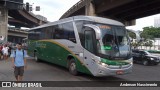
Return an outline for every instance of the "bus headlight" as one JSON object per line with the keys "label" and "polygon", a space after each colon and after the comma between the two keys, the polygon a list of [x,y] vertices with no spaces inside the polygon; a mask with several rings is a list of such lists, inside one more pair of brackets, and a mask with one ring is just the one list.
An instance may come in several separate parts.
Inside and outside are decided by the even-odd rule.
{"label": "bus headlight", "polygon": [[107,65],[105,63],[101,63],[102,67],[103,66]]}
{"label": "bus headlight", "polygon": [[105,67],[109,67],[108,66],[107,64],[100,61],[98,61],[98,64]]}
{"label": "bus headlight", "polygon": [[104,63],[101,63],[102,66],[107,67],[108,67],[108,65]]}

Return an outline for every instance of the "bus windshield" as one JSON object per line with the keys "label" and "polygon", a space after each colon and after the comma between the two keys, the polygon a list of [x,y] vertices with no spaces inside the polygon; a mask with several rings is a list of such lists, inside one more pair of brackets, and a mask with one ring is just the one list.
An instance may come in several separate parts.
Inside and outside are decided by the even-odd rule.
{"label": "bus windshield", "polygon": [[127,33],[125,29],[125,27],[119,26],[111,26],[107,25],[97,24],[97,25],[100,29],[101,34],[101,38],[97,43],[98,50],[98,54],[102,57],[105,57],[116,60],[119,59],[124,59],[122,60],[129,58],[131,54],[130,47],[129,39]]}

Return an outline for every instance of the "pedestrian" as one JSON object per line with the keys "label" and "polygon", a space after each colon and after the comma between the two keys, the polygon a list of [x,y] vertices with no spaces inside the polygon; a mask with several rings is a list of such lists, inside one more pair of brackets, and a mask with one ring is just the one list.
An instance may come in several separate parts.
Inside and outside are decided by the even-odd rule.
{"label": "pedestrian", "polygon": [[11,51],[12,49],[10,45],[8,47],[8,56],[12,55],[11,54]]}
{"label": "pedestrian", "polygon": [[3,54],[4,61],[5,60],[9,59],[8,58],[8,53],[9,47],[6,45],[4,45],[2,50]]}
{"label": "pedestrian", "polygon": [[3,47],[4,46],[0,45],[0,61],[3,57],[3,53],[2,52]]}
{"label": "pedestrian", "polygon": [[24,70],[27,69],[27,60],[26,62],[27,52],[26,51],[22,49],[22,45],[23,44],[19,43],[16,45],[17,49],[13,51],[12,52],[11,56],[12,60],[12,65],[14,69],[14,74],[17,81],[22,81],[23,79]]}

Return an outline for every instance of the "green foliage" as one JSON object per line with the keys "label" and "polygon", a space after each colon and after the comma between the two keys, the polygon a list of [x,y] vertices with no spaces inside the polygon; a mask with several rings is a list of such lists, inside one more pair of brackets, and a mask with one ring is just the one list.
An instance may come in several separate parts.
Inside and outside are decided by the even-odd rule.
{"label": "green foliage", "polygon": [[141,37],[145,39],[151,39],[156,38],[160,38],[160,28],[156,28],[151,26],[152,27],[145,27],[143,28],[143,32],[141,33]]}
{"label": "green foliage", "polygon": [[144,44],[141,42],[131,42],[131,46],[134,48],[139,47],[137,46],[142,46]]}
{"label": "green foliage", "polygon": [[[143,31],[140,36],[141,36],[142,39],[143,37],[143,41],[137,42],[133,42],[130,44],[134,47],[142,46],[142,45],[147,47],[151,47],[150,48],[153,46],[153,39],[156,38],[160,38],[160,28],[157,28],[152,26],[150,27],[145,27],[144,26]],[[129,36],[132,38],[136,38],[136,35],[133,33],[129,32]]]}
{"label": "green foliage", "polygon": [[148,40],[148,39],[144,41],[144,46],[152,47],[153,45],[153,44],[152,40]]}
{"label": "green foliage", "polygon": [[128,31],[129,36],[133,39],[136,39],[136,37],[135,33]]}

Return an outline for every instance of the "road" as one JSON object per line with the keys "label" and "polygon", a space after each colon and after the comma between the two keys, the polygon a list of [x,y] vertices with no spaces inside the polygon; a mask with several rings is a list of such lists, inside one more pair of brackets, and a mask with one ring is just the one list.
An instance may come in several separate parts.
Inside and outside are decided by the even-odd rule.
{"label": "road", "polygon": [[[46,62],[40,62],[38,63],[36,62],[32,59],[28,59],[28,66],[26,71],[25,72],[24,81],[98,81],[96,80],[101,81],[160,81],[160,65],[154,66],[145,66],[137,64],[134,64],[133,71],[133,73],[126,75],[115,76],[101,77],[94,77],[89,75],[83,74],[78,75],[80,76],[74,76],[69,73],[67,69],[53,64],[50,64]],[[1,60],[0,63],[0,81],[15,81],[14,75],[13,73],[13,69],[11,65],[11,61],[10,60],[4,61],[6,60]],[[69,88],[67,89],[77,90],[100,90],[102,89],[113,90],[117,88],[115,87],[101,87],[101,89],[99,88],[92,87],[88,88],[84,87],[75,87],[73,88]],[[117,87],[121,90],[137,90],[135,89],[139,90],[138,87],[132,88],[134,87],[121,88],[123,87]],[[159,90],[160,88],[142,88],[141,86],[141,89],[146,90]],[[65,89],[67,88],[61,87],[61,89],[59,88],[54,88],[59,90],[63,89]],[[0,90],[9,90],[6,88],[0,88]],[[41,88],[40,88],[36,90],[45,90]],[[13,90],[17,90],[18,89],[12,88]],[[47,88],[47,90],[51,89],[53,88]],[[30,90],[31,88],[29,89],[24,89],[26,90]],[[35,90],[35,89],[36,88],[32,89]]]}

